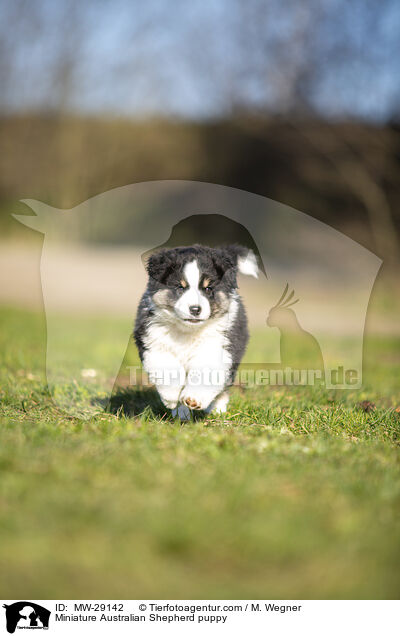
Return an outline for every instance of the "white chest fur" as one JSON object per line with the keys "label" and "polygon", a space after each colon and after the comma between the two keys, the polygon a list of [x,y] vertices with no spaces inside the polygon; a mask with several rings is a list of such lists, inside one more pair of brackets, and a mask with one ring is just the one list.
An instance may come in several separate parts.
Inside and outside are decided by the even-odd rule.
{"label": "white chest fur", "polygon": [[174,409],[179,400],[191,404],[194,400],[198,408],[207,408],[223,390],[227,381],[227,374],[233,361],[228,349],[229,339],[229,329],[236,316],[238,308],[237,301],[234,297],[230,302],[229,311],[222,316],[208,320],[206,324],[199,327],[183,329],[172,321],[163,319],[159,314],[147,325],[147,332],[144,338],[145,352],[143,357],[144,367],[149,374],[151,380],[156,386],[162,400],[167,407]]}
{"label": "white chest fur", "polygon": [[147,352],[152,352],[152,357],[158,353],[161,361],[166,354],[170,354],[187,370],[191,368],[194,361],[201,359],[214,365],[218,362],[222,364],[230,364],[230,357],[227,351],[228,339],[227,333],[233,318],[233,310],[222,316],[208,321],[200,327],[190,327],[183,330],[171,322],[165,323],[157,318],[149,324],[144,341]]}

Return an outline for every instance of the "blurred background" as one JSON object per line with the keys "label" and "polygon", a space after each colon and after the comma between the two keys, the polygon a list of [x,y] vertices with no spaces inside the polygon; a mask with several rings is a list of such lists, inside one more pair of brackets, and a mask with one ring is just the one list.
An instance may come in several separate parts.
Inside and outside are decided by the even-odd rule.
{"label": "blurred background", "polygon": [[[399,257],[400,225],[400,3],[396,0],[174,0],[1,0],[0,9],[0,421],[0,592],[17,598],[97,598],[397,598],[399,587],[399,444],[400,297]],[[142,253],[168,240],[169,232],[153,243],[139,244],[122,220],[123,206],[103,206],[103,229],[89,236],[80,225],[83,214],[67,214],[70,234],[59,232],[51,246],[46,239],[43,293],[40,274],[43,234],[10,216],[35,214],[21,199],[33,199],[58,209],[75,208],[97,194],[95,206],[116,196],[110,189],[157,180],[190,180],[193,188],[236,187],[235,201],[268,196],[270,209],[293,209],[309,215],[306,226],[322,227],[321,232],[296,232],[277,215],[291,249],[270,248],[264,299],[255,282],[241,276],[240,287],[249,314],[251,331],[247,362],[263,359],[283,365],[278,327],[268,328],[264,320],[291,278],[284,270],[285,260],[304,244],[320,257],[303,260],[304,270],[294,266],[301,326],[322,344],[317,322],[323,305],[327,340],[363,358],[363,387],[356,391],[308,391],[308,387],[235,387],[228,421],[183,427],[169,419],[146,387],[133,391],[129,365],[138,365],[137,351],[130,340],[136,303],[146,284]],[[356,257],[347,268],[343,236],[327,244],[334,228],[383,259],[370,301],[360,280],[368,273]],[[167,223],[162,205],[145,212],[129,207],[129,214],[151,238]],[[236,205],[236,220],[259,248],[262,236],[271,241],[262,213],[257,228],[248,230],[253,216],[245,205]],[[88,399],[101,411],[118,382],[123,389],[114,391],[110,409],[83,423],[66,410]],[[205,225],[179,223],[175,220],[174,236],[187,243],[198,241]],[[330,268],[334,282],[321,287],[320,266],[332,245],[338,246]],[[64,375],[49,392],[49,359],[56,372]],[[364,311],[369,301],[366,325],[349,314]],[[43,311],[46,289],[54,304]]]}
{"label": "blurred background", "polygon": [[[244,189],[294,207],[338,229],[385,260],[380,279],[386,278],[391,290],[386,301],[392,304],[399,256],[400,204],[400,94],[399,53],[400,5],[394,0],[314,0],[302,4],[293,0],[201,1],[170,3],[154,0],[144,3],[121,0],[89,0],[83,4],[75,0],[7,0],[0,6],[0,226],[2,235],[0,265],[0,301],[41,306],[41,292],[36,267],[43,237],[20,225],[9,213],[31,214],[20,199],[38,199],[58,208],[71,208],[96,194],[127,184],[160,179],[184,179],[210,182]],[[125,243],[125,232],[109,210],[113,232],[96,238],[101,247]]]}

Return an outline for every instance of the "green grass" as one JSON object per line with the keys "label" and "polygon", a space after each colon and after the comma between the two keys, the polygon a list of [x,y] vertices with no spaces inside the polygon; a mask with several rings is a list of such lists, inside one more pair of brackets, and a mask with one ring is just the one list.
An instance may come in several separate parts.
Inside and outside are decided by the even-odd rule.
{"label": "green grass", "polygon": [[[84,421],[61,413],[50,400],[45,381],[45,329],[43,316],[9,309],[0,311],[1,372],[0,413],[0,596],[11,598],[397,598],[400,588],[400,414],[395,410],[399,405],[400,341],[393,338],[368,338],[365,350],[364,388],[360,392],[315,390],[306,387],[235,389],[226,417],[210,417],[183,425],[164,414],[152,390],[116,391],[109,411]],[[75,319],[64,322],[71,332],[85,327]],[[365,413],[358,404],[363,400],[374,402],[375,408]]]}

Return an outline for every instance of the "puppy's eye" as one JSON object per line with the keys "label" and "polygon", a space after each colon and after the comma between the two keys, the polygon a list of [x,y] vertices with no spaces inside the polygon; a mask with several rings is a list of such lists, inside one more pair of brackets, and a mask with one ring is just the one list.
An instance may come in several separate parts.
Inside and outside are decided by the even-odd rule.
{"label": "puppy's eye", "polygon": [[177,285],[179,286],[177,286],[179,290],[184,290],[187,286],[188,285],[184,282],[186,281],[182,281]]}
{"label": "puppy's eye", "polygon": [[206,277],[206,278],[203,279],[202,284],[202,290],[206,293],[204,294],[210,295],[212,292],[211,279]]}

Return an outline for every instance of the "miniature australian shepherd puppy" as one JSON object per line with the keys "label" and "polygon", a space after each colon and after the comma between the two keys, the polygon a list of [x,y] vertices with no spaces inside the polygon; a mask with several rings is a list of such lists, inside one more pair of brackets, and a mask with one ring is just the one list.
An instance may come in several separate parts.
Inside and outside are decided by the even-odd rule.
{"label": "miniature australian shepherd puppy", "polygon": [[190,419],[191,410],[199,410],[225,412],[229,398],[227,389],[233,382],[236,371],[244,353],[248,339],[247,319],[243,303],[237,291],[237,272],[258,277],[258,267],[253,251],[236,245],[217,248],[196,245],[162,250],[153,254],[147,262],[148,284],[138,307],[134,335],[143,366],[157,389],[163,404],[182,420]]}

